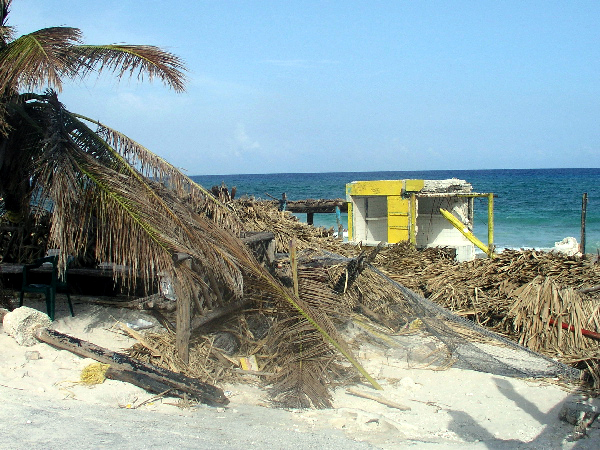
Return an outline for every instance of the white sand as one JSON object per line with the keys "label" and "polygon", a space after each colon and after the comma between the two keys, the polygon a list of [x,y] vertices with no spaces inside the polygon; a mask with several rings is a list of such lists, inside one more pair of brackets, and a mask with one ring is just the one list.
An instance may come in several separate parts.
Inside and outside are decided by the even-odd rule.
{"label": "white sand", "polygon": [[[223,386],[231,401],[227,408],[200,407],[184,409],[174,406],[179,400],[170,398],[151,402],[136,409],[132,408],[154,396],[130,384],[111,380],[89,388],[78,383],[81,370],[92,361],[41,343],[28,347],[20,346],[0,328],[0,391],[3,401],[0,411],[0,422],[9,427],[0,428],[0,448],[19,448],[26,444],[31,448],[60,448],[71,443],[94,447],[135,444],[140,438],[147,448],[161,448],[175,443],[182,448],[209,448],[217,444],[223,448],[238,448],[259,445],[265,448],[378,448],[428,447],[515,448],[600,448],[600,426],[596,421],[588,430],[588,437],[576,442],[568,442],[564,439],[573,431],[573,426],[558,420],[558,412],[570,394],[553,383],[516,379],[459,369],[436,371],[422,367],[400,353],[366,344],[357,355],[366,368],[382,385],[384,398],[411,407],[407,412],[348,394],[341,388],[334,392],[334,409],[291,411],[268,408],[265,392],[253,385]],[[141,312],[75,303],[76,316],[72,319],[60,301],[54,326],[57,330],[116,351],[129,347],[134,341],[115,328],[115,321],[132,322],[140,318],[155,322],[153,318]],[[373,394],[380,394],[366,384],[354,388]],[[86,427],[87,435],[70,433],[75,426]],[[26,304],[43,310],[43,303],[29,300]]]}

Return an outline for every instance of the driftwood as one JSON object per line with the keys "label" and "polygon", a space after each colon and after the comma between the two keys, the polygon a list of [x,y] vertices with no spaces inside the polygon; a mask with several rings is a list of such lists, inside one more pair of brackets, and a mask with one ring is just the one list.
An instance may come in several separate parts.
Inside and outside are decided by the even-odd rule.
{"label": "driftwood", "polygon": [[408,411],[412,409],[408,406],[406,406],[386,399],[380,396],[371,394],[357,390],[352,388],[347,388],[346,392],[352,395],[372,400],[387,406],[398,409],[404,411]]}
{"label": "driftwood", "polygon": [[89,342],[49,329],[39,327],[36,331],[35,336],[39,341],[44,342],[57,348],[66,350],[83,357],[91,358],[97,361],[111,365],[105,376],[109,378],[128,382],[154,393],[161,393],[168,391],[170,395],[199,401],[211,405],[226,405],[229,401],[225,396],[222,390],[214,386],[172,371],[133,359],[126,355],[103,348]]}

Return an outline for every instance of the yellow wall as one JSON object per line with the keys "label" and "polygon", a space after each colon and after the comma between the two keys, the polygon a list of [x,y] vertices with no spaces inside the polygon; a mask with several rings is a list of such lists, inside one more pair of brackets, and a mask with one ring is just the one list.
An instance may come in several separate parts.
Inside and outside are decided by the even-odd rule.
{"label": "yellow wall", "polygon": [[375,181],[359,181],[348,184],[346,189],[347,195],[356,196],[367,196],[390,195],[401,195],[404,185],[404,180],[377,180]]}
{"label": "yellow wall", "polygon": [[409,238],[409,212],[410,204],[409,199],[404,199],[399,196],[387,196],[388,216],[388,243],[395,243],[410,239]]}

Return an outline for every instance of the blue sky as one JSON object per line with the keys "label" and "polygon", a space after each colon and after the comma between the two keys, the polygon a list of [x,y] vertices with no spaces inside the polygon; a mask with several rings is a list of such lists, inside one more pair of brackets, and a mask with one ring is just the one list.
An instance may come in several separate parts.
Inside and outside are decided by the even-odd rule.
{"label": "blue sky", "polygon": [[600,167],[600,1],[376,1],[326,1],[128,0],[14,0],[10,20],[20,34],[51,26],[79,26],[87,43],[156,44],[182,57],[189,68],[187,92],[179,95],[157,83],[141,83],[104,76],[66,85],[60,97],[68,109],[94,118],[120,130],[191,175],[206,174],[509,168]]}

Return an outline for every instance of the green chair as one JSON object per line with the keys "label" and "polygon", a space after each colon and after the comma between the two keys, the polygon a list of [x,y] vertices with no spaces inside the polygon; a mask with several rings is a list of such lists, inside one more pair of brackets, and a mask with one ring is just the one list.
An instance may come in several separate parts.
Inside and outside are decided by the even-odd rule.
{"label": "green chair", "polygon": [[[44,293],[46,300],[47,313],[51,320],[54,320],[55,312],[55,301],[57,293],[65,293],[67,297],[70,314],[74,317],[73,307],[70,296],[70,291],[67,282],[67,272],[66,268],[61,277],[58,276],[57,263],[58,265],[58,256],[48,256],[36,260],[33,264],[25,265],[22,272],[22,285],[20,293],[20,306],[23,306],[24,296],[24,292]],[[50,284],[44,284],[30,283],[31,277],[31,270],[38,268],[45,263],[52,263],[52,272]],[[69,257],[67,267],[73,258]]]}

